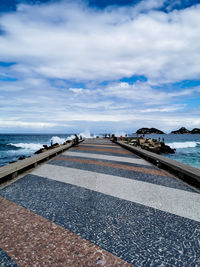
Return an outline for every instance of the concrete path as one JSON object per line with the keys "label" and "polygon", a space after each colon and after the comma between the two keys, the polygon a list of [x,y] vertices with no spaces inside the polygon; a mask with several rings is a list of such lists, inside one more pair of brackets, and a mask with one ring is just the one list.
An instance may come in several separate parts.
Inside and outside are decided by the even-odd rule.
{"label": "concrete path", "polygon": [[0,190],[0,266],[113,266],[200,266],[200,194],[176,178],[171,176],[130,152],[104,139],[89,139],[77,146],[72,148],[13,183]]}

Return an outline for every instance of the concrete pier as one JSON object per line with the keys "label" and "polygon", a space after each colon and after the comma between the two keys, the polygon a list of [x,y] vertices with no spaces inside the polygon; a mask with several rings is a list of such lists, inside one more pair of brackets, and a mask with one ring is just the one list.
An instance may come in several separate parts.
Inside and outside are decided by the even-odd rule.
{"label": "concrete pier", "polygon": [[124,148],[106,139],[88,139],[77,146],[73,147],[42,165],[38,166],[29,173],[14,182],[0,189],[0,266],[104,266],[108,267],[125,266],[200,266],[200,247],[199,242],[200,220],[200,194],[196,190],[172,175],[154,166],[150,163]]}

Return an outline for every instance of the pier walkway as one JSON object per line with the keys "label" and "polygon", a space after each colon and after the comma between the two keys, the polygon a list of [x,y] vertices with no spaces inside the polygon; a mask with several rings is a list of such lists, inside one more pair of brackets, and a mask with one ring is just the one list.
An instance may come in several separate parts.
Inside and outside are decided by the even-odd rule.
{"label": "pier walkway", "polygon": [[73,267],[92,266],[116,267],[123,266],[160,266],[164,267],[173,266],[200,266],[200,194],[196,191],[176,178],[159,169],[125,149],[113,143],[108,139],[88,139],[77,146],[73,147],[46,163],[39,166],[29,173],[0,190],[0,266],[69,266]]}

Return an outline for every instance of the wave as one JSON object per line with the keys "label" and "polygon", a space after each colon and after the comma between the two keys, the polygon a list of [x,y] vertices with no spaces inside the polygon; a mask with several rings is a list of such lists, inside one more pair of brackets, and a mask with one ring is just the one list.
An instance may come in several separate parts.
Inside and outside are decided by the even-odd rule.
{"label": "wave", "polygon": [[23,150],[33,151],[33,152],[38,150],[44,147],[43,146],[44,144],[49,145],[51,144],[51,140],[52,140],[54,145],[55,143],[62,144],[68,139],[61,138],[57,136],[53,136],[48,142],[40,143],[11,143],[6,146],[12,146],[18,148],[25,149]]}
{"label": "wave", "polygon": [[9,143],[11,144],[7,144],[18,148],[22,148],[23,149],[35,151],[43,147],[43,144],[37,143]]}
{"label": "wave", "polygon": [[200,142],[191,141],[187,141],[185,142],[180,142],[166,143],[166,145],[168,145],[172,148],[178,149],[181,148],[193,148],[199,145],[200,145]]}
{"label": "wave", "polygon": [[89,130],[90,129],[86,129],[86,130],[78,135],[79,137],[82,136],[84,138],[94,138],[97,136],[93,134],[92,136]]}
{"label": "wave", "polygon": [[54,145],[56,143],[60,144],[63,144],[66,140],[70,140],[75,136],[73,136],[66,138],[61,138],[57,136],[53,136],[48,142],[40,143],[11,143],[7,144],[7,147],[10,146],[21,149],[28,151],[30,151],[34,152],[44,147],[42,146],[45,145],[50,145],[51,143],[51,139]]}
{"label": "wave", "polygon": [[[10,143],[5,145],[8,150],[15,149],[15,150],[20,149],[21,153],[23,149],[23,151],[26,155],[26,153],[34,152],[44,147],[43,146],[43,145],[47,145],[49,146],[53,141],[53,144],[58,143],[58,144],[62,144],[68,140],[71,140],[75,138],[75,137],[76,136],[72,135],[65,138],[63,138],[56,136],[52,136],[49,140],[45,140],[47,141],[43,143],[21,143],[23,142],[17,143]],[[88,130],[83,133],[81,133],[78,135],[80,138],[80,135],[85,138],[88,138],[95,137],[95,135],[93,136],[92,137],[90,133]]]}
{"label": "wave", "polygon": [[49,142],[49,145],[52,139],[53,143],[53,144],[58,143],[58,144],[62,144],[68,139],[66,138],[61,138],[57,136],[53,136]]}

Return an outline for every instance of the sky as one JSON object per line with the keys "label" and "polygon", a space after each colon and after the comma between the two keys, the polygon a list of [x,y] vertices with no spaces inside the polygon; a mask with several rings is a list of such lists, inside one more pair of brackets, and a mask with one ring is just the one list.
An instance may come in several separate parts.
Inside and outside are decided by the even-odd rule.
{"label": "sky", "polygon": [[0,0],[0,133],[65,133],[80,132],[87,129],[94,133],[113,132],[123,132],[132,133],[142,127],[155,127],[167,133],[183,126],[189,129],[200,128],[200,1],[194,0],[104,0],[42,1]]}

